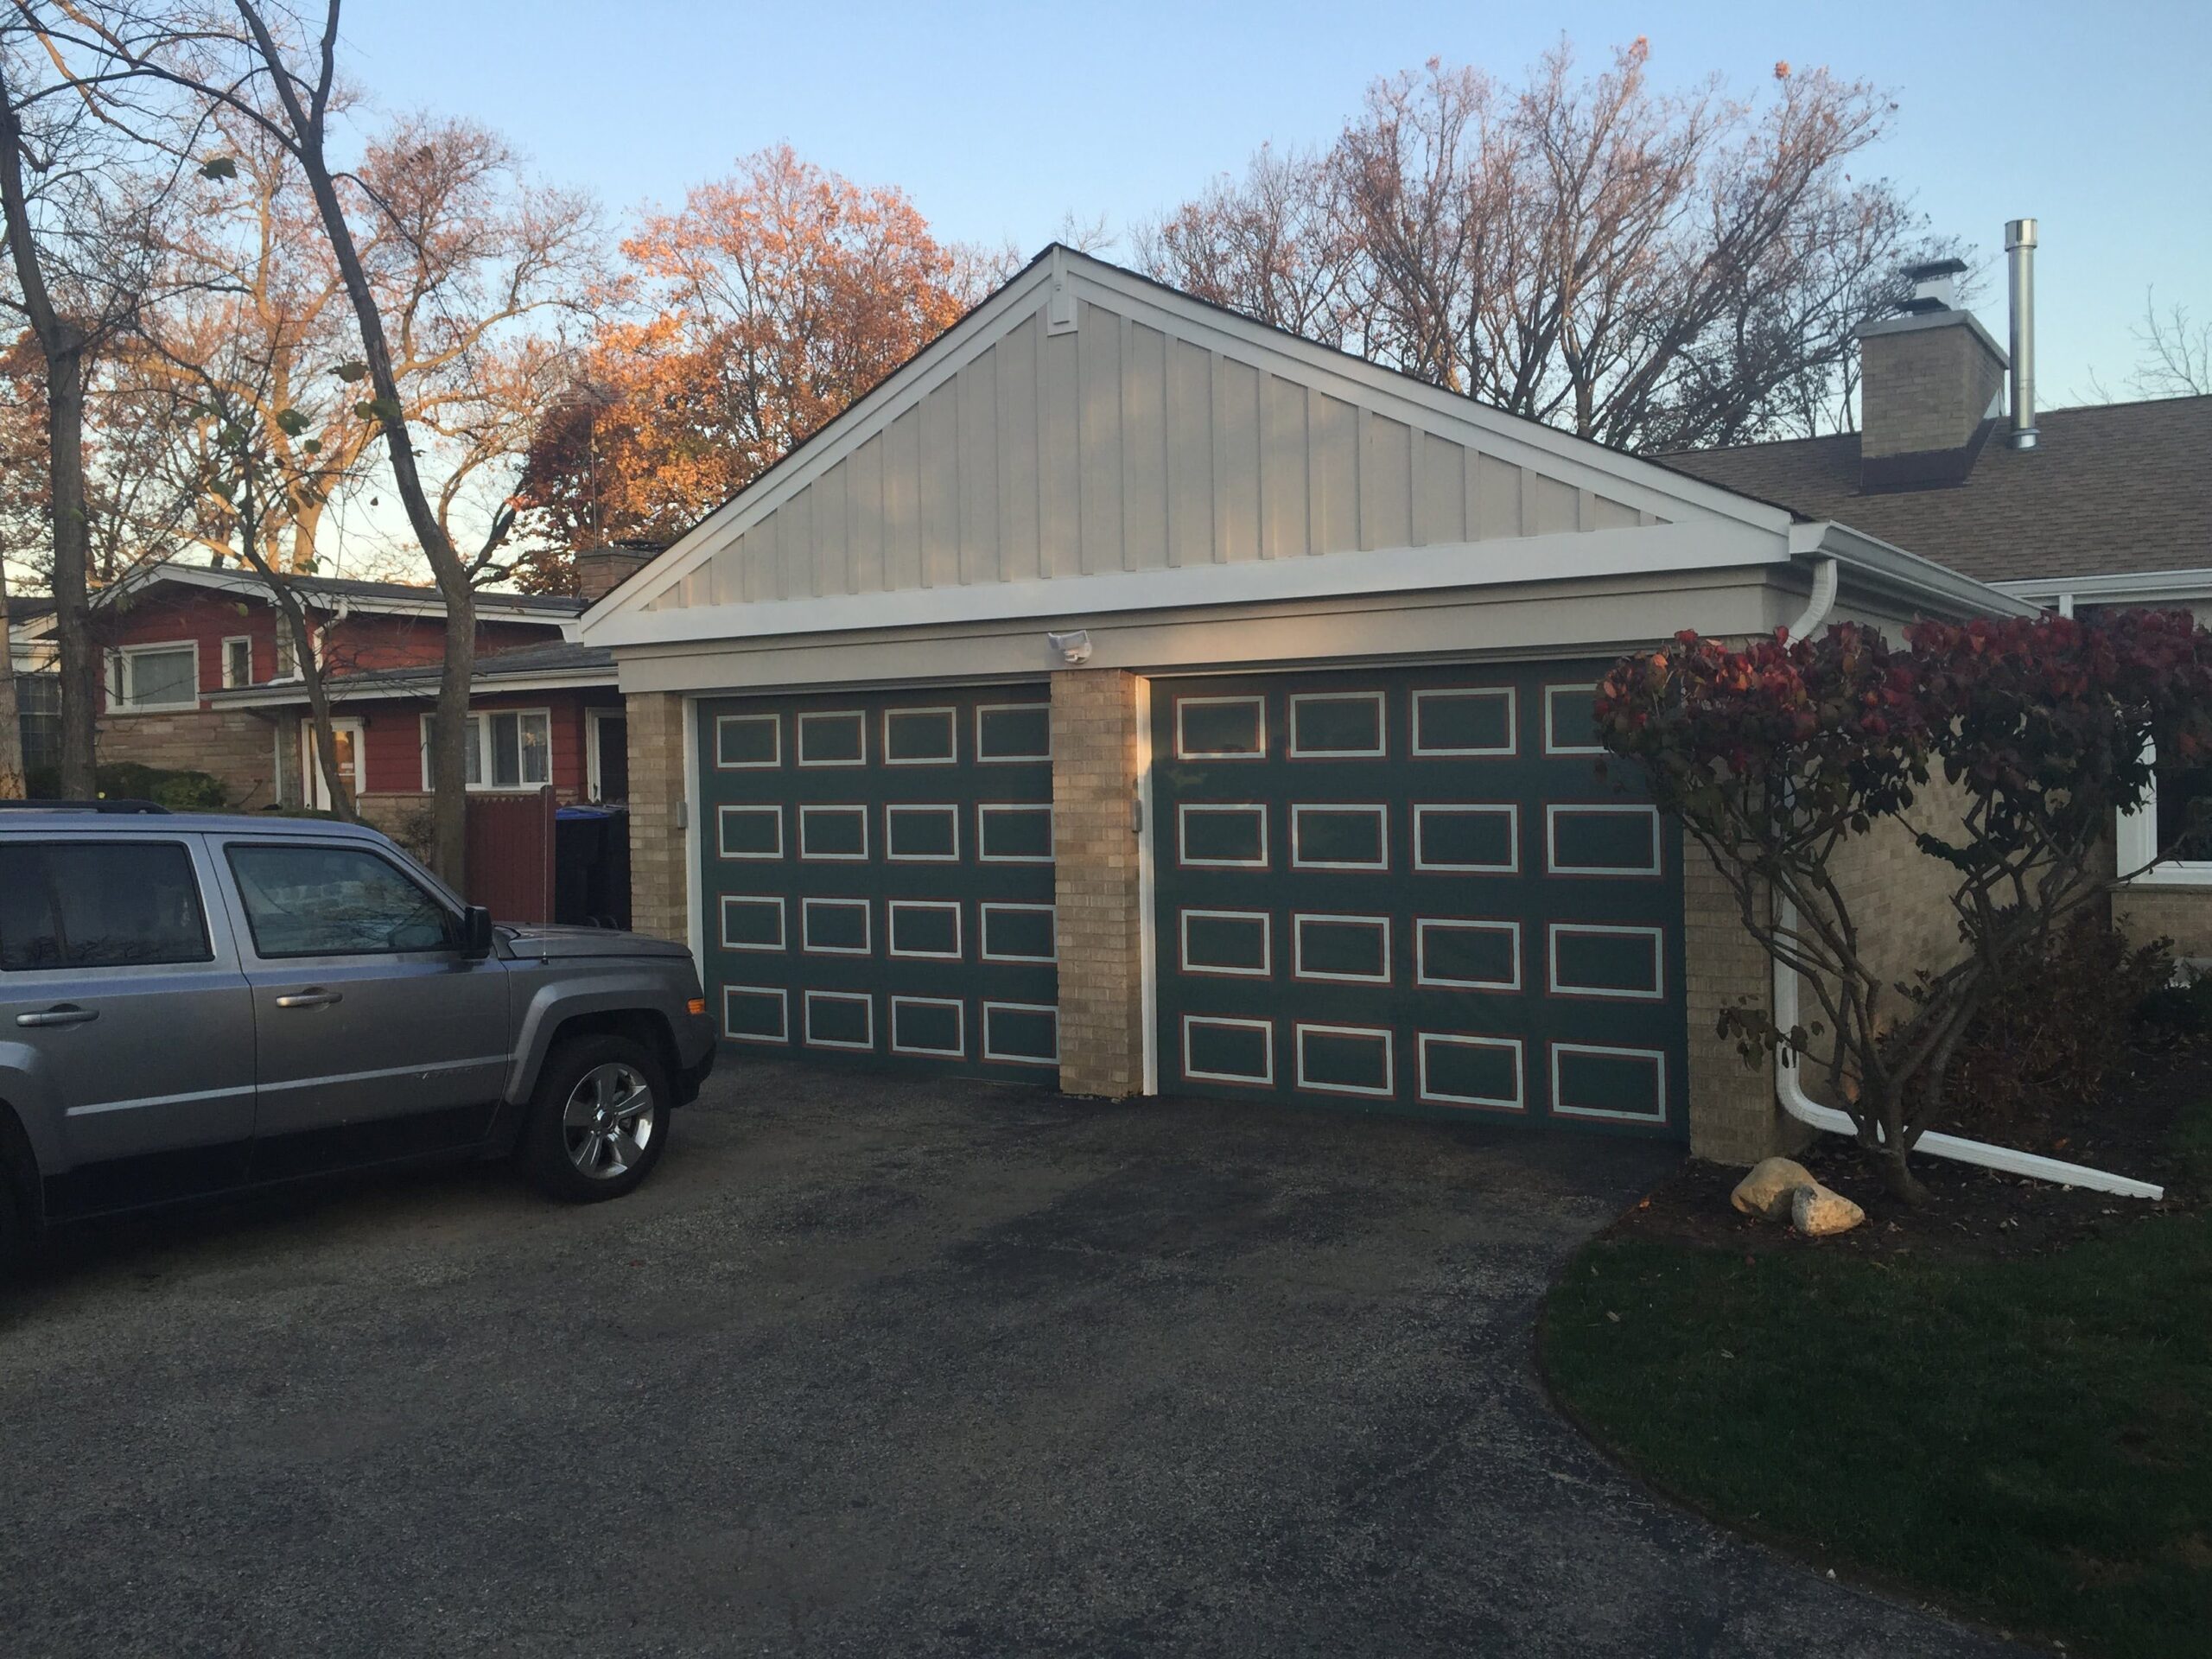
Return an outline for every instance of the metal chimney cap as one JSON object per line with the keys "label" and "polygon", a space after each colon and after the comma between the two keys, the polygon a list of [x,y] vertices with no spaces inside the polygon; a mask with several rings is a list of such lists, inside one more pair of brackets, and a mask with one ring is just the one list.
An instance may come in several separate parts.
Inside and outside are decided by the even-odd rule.
{"label": "metal chimney cap", "polygon": [[2032,248],[2037,245],[2037,221],[2031,217],[2007,221],[2005,228],[2005,248],[2008,252],[2018,247]]}
{"label": "metal chimney cap", "polygon": [[1904,272],[1905,280],[1916,283],[1947,276],[1955,276],[1965,273],[1968,269],[1967,262],[1956,257],[1911,265]]}

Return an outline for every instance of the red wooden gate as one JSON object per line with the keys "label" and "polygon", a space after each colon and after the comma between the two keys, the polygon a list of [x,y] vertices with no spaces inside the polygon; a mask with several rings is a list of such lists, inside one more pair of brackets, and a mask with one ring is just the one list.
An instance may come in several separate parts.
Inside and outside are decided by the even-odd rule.
{"label": "red wooden gate", "polygon": [[550,785],[530,794],[470,796],[467,803],[466,889],[469,901],[489,908],[497,922],[546,923],[554,918],[556,797]]}

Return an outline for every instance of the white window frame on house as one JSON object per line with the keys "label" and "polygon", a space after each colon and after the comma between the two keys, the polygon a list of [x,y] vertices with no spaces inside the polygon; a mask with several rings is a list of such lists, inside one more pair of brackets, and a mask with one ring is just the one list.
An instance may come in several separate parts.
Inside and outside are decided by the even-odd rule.
{"label": "white window frame on house", "polygon": [[[226,636],[221,642],[221,677],[224,689],[238,689],[253,684],[252,666],[252,641],[250,636]],[[234,647],[243,647],[245,654],[243,675],[234,671],[232,652]]]}
{"label": "white window frame on house", "polygon": [[626,720],[626,705],[616,707],[591,708],[586,710],[587,747],[587,789],[588,800],[596,804],[605,798],[601,773],[601,764],[606,741],[602,728],[605,722],[611,720]]}
{"label": "white window frame on house", "polygon": [[[2115,837],[2115,869],[2126,885],[2148,888],[2212,887],[2212,861],[2173,860],[2152,862],[2158,852],[2157,779],[2154,772],[2150,793],[2139,810],[2118,814]],[[2156,747],[2150,747],[2145,757],[2155,766]]]}
{"label": "white window frame on house", "polygon": [[[474,737],[471,752],[474,779],[466,785],[469,793],[524,793],[552,783],[552,725],[550,708],[472,709],[467,717]],[[536,717],[545,722],[545,777],[507,785],[486,782],[493,771],[493,747],[491,738],[491,721],[510,716],[520,721]],[[427,793],[434,791],[430,739],[434,715],[426,712],[419,717],[423,790]],[[520,746],[518,725],[518,763],[524,753]]]}
{"label": "white window frame on house", "polygon": [[301,678],[296,646],[287,621],[280,618],[276,638],[274,679],[281,681]]}
{"label": "white window frame on house", "polygon": [[[168,711],[197,709],[200,699],[199,648],[197,642],[188,640],[127,645],[111,649],[107,656],[106,702],[110,713]],[[188,651],[192,664],[192,690],[189,697],[156,702],[141,701],[133,694],[137,661],[152,655],[172,655]]]}

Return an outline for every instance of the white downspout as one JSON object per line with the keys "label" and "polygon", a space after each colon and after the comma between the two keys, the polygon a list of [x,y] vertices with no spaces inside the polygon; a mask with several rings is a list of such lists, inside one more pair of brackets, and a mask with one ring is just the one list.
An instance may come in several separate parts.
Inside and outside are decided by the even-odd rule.
{"label": "white downspout", "polygon": [[[1926,1133],[1916,1141],[1914,1149],[1935,1157],[1980,1166],[2017,1175],[2155,1201],[2164,1198],[2163,1186],[2099,1171],[2081,1165],[1939,1133]],[[1847,1112],[1816,1103],[1803,1090],[1797,1061],[1777,1046],[1774,1063],[1777,1101],[1789,1116],[1816,1128],[1842,1135],[1855,1135],[1855,1126]],[[1837,594],[1837,561],[1825,557],[1815,567],[1813,589],[1806,611],[1787,631],[1790,643],[1806,638],[1825,620]],[[1772,1000],[1774,1021],[1782,1031],[1792,1030],[1798,1022],[1799,995],[1796,972],[1777,959],[1773,970]],[[1795,935],[1798,918],[1794,905],[1785,898],[1781,902],[1777,921],[1777,932]]]}

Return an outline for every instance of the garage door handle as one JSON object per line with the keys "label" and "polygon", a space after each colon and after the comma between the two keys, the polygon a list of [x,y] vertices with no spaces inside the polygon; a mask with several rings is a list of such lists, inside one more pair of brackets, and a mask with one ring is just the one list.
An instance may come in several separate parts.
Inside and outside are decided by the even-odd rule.
{"label": "garage door handle", "polygon": [[334,1005],[342,1000],[342,993],[315,989],[300,993],[280,995],[276,1000],[276,1005],[279,1009],[312,1008]]}
{"label": "garage door handle", "polygon": [[65,1005],[48,1011],[22,1014],[17,1016],[16,1022],[19,1027],[65,1027],[89,1022],[98,1018],[98,1012]]}

